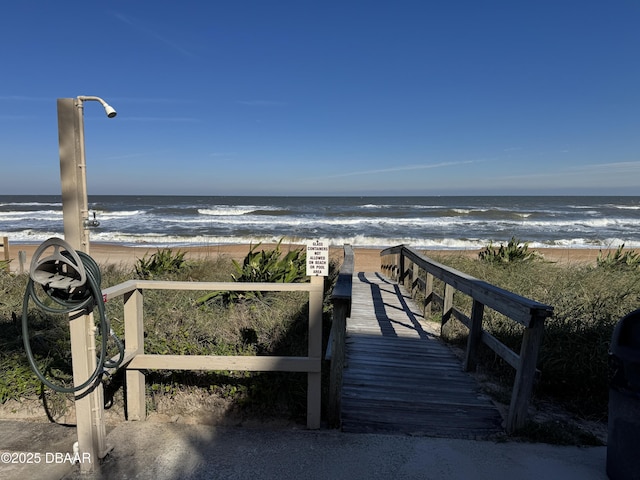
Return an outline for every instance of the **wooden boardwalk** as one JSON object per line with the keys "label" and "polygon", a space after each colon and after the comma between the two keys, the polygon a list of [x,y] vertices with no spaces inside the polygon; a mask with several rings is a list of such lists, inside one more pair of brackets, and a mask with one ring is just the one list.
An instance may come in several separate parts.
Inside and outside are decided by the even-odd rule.
{"label": "wooden boardwalk", "polygon": [[425,330],[421,314],[412,299],[402,293],[397,283],[388,280],[378,273],[356,273],[353,278],[353,293],[351,317],[347,319],[346,335],[346,357],[343,377],[341,415],[343,431],[352,432],[404,433],[408,434],[464,438],[482,438],[501,431],[502,417],[489,398],[480,393],[478,385],[470,375],[462,371],[461,363],[451,350],[436,337]]}

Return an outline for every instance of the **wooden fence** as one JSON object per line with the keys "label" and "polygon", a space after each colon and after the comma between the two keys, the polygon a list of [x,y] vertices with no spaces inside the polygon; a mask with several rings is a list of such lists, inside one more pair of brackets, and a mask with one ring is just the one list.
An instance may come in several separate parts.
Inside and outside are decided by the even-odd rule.
{"label": "wooden fence", "polygon": [[[477,362],[476,354],[479,344],[484,343],[516,370],[516,374],[512,392],[506,427],[507,432],[512,432],[524,425],[533,388],[539,351],[544,331],[544,321],[553,314],[553,307],[528,299],[490,284],[438,263],[408,247],[401,245],[382,250],[382,270],[388,277],[396,280],[410,290],[413,297],[420,288],[424,295],[425,318],[430,315],[432,303],[437,302],[442,306],[442,324],[453,317],[469,328],[469,332],[463,367],[466,371],[474,370]],[[491,308],[525,327],[521,343],[520,354],[516,353],[482,328],[483,316],[485,307]],[[453,306],[453,296],[455,290],[471,297],[472,303],[471,311],[469,316]],[[444,290],[441,296],[434,290],[434,277],[444,282]]]}
{"label": "wooden fence", "polygon": [[[103,290],[105,302],[121,296],[124,297],[125,356],[120,368],[125,368],[127,412],[129,420],[142,420],[146,417],[145,400],[145,376],[143,370],[165,369],[180,370],[218,371],[222,370],[255,371],[306,372],[308,380],[307,399],[307,428],[316,429],[320,427],[321,413],[322,310],[324,285],[324,277],[311,277],[310,283],[261,283],[221,282],[186,282],[131,280]],[[251,356],[153,355],[144,353],[144,321],[143,298],[144,290],[161,290],[241,291],[309,291],[308,353],[306,357],[282,356]]]}
{"label": "wooden fence", "polygon": [[326,359],[331,360],[330,371],[330,378],[328,406],[328,422],[330,427],[338,427],[340,423],[342,376],[345,356],[346,319],[350,316],[352,295],[352,281],[354,270],[354,253],[351,245],[344,245],[344,259],[331,295],[331,299],[333,307],[332,323]]}
{"label": "wooden fence", "polygon": [[9,264],[10,260],[10,253],[9,240],[7,236],[2,236],[4,237],[0,237],[0,248],[2,248],[3,254],[0,258],[0,260],[4,260],[6,263],[4,267],[8,273],[10,270]]}

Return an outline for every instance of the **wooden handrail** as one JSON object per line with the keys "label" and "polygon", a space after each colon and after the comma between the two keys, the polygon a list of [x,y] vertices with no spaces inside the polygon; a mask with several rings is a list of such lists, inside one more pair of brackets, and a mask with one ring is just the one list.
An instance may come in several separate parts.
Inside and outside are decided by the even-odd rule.
{"label": "wooden handrail", "polygon": [[352,281],[354,270],[354,255],[353,248],[349,245],[344,245],[344,259],[331,295],[331,299],[333,307],[332,324],[328,345],[329,349],[325,358],[331,359],[328,414],[328,422],[330,427],[339,427],[340,421],[342,377],[344,365],[345,351],[346,319],[351,315],[352,289]]}
{"label": "wooden handrail", "polygon": [[[383,260],[382,267],[384,273],[410,289],[412,297],[417,286],[424,289],[425,305],[425,318],[430,311],[430,306],[437,297],[443,304],[443,325],[451,317],[458,319],[469,329],[464,365],[465,370],[474,370],[476,363],[476,353],[479,343],[484,343],[516,370],[516,376],[513,387],[506,427],[507,432],[513,432],[524,425],[535,378],[538,355],[543,335],[545,319],[553,315],[553,307],[518,295],[439,263],[404,245],[400,245],[382,250],[381,257],[395,256],[388,260]],[[518,355],[482,328],[484,307],[489,307],[526,327],[523,334],[521,349]],[[472,297],[472,308],[470,316],[453,307],[453,293],[454,289]],[[433,278],[441,280],[446,285],[441,298],[433,289]],[[410,263],[426,273],[426,279],[422,279],[408,264]]]}
{"label": "wooden handrail", "polygon": [[331,301],[341,301],[346,300],[350,302],[352,295],[352,281],[354,270],[354,263],[355,265],[353,248],[349,245],[344,245],[344,259],[339,271],[337,280],[331,294]]}
{"label": "wooden handrail", "polygon": [[[322,309],[324,290],[324,277],[310,277],[310,283],[188,282],[136,280],[130,280],[103,290],[103,297],[106,302],[124,296],[125,357],[121,366],[125,371],[128,420],[142,420],[146,417],[145,406],[145,382],[144,369],[180,369],[210,371],[224,370],[259,371],[307,372],[307,427],[311,429],[319,429],[321,418],[321,373],[322,351]],[[201,356],[179,355],[149,355],[144,353],[144,335],[143,290],[157,290],[290,291],[309,291],[308,353],[306,357],[268,356]]]}
{"label": "wooden handrail", "polygon": [[[384,256],[399,253],[428,273],[452,286],[457,290],[481,302],[485,305],[526,326],[532,317],[540,315],[547,317],[552,315],[554,308],[524,297],[468,275],[453,268],[448,267],[422,255],[411,248],[402,245],[383,250],[379,255]],[[406,269],[398,278],[398,282],[403,282],[407,273]]]}

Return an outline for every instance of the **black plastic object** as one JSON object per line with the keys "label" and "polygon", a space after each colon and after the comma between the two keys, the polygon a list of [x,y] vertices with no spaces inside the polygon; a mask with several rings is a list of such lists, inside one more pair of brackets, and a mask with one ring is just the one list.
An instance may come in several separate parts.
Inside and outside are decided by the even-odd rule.
{"label": "black plastic object", "polygon": [[640,480],[640,456],[638,455],[640,443],[640,308],[621,319],[616,326],[613,333],[609,354],[609,378],[610,382],[609,397],[607,460],[607,474],[611,480]]}

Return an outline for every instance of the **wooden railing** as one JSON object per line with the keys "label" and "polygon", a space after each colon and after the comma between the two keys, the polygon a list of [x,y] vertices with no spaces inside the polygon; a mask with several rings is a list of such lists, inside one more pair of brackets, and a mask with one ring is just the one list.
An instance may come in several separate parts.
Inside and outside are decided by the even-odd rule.
{"label": "wooden railing", "polygon": [[[553,314],[553,307],[528,299],[490,284],[438,263],[408,247],[401,245],[386,249],[381,252],[383,273],[407,287],[413,296],[421,288],[424,295],[425,318],[431,314],[431,306],[435,301],[442,305],[442,320],[443,324],[453,317],[469,328],[469,332],[463,368],[468,372],[476,368],[476,354],[480,342],[484,343],[516,370],[516,375],[513,387],[506,426],[507,433],[524,426],[535,377],[538,354],[542,339],[545,319]],[[525,327],[519,355],[482,328],[484,307],[493,309]],[[453,306],[453,291],[459,291],[472,298],[470,317]],[[444,282],[444,293],[440,295],[434,291],[434,277]],[[418,271],[424,271],[425,275],[420,275]]]}
{"label": "wooden railing", "polygon": [[[185,282],[132,280],[103,290],[103,295],[106,301],[122,296],[124,300],[125,356],[120,368],[125,368],[127,411],[129,420],[142,420],[146,417],[145,400],[145,378],[143,370],[154,369],[217,371],[223,370],[256,371],[307,372],[307,428],[316,429],[320,427],[321,413],[322,312],[324,277],[311,277],[310,283],[271,283]],[[249,356],[153,355],[144,353],[144,327],[143,296],[144,290],[161,290],[250,291],[309,291],[308,353],[306,357],[282,356]]]}
{"label": "wooden railing", "polygon": [[345,351],[346,318],[350,316],[352,295],[352,281],[354,270],[354,253],[351,245],[344,245],[344,259],[331,295],[331,299],[333,307],[332,322],[326,359],[331,361],[328,409],[327,413],[329,426],[334,428],[340,425],[342,374],[344,365]]}

